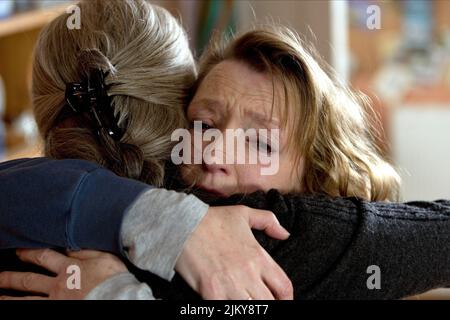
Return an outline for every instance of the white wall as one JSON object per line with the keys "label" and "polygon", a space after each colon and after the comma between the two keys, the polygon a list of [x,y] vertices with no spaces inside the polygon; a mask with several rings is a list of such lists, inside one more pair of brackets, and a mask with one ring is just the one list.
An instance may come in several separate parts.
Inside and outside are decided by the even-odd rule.
{"label": "white wall", "polygon": [[403,181],[402,194],[404,201],[415,200],[433,200],[441,198],[450,199],[450,108],[435,106],[422,106],[420,107],[405,107],[392,110],[391,132],[392,138],[392,145],[394,160],[399,168]]}

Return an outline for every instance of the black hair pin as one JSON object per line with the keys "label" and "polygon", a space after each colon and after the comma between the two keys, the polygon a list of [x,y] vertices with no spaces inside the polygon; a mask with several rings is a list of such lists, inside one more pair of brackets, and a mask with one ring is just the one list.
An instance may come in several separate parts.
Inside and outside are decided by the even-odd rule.
{"label": "black hair pin", "polygon": [[104,129],[110,137],[116,141],[118,141],[123,137],[124,131],[118,125],[118,120],[114,113],[111,104],[111,100],[107,93],[107,87],[105,84],[105,78],[106,74],[100,69],[95,69],[91,71],[86,80],[80,83],[70,83],[66,84],[65,97],[65,101],[72,111],[77,114],[87,113],[90,117],[97,127],[97,135],[100,135],[100,131]]}

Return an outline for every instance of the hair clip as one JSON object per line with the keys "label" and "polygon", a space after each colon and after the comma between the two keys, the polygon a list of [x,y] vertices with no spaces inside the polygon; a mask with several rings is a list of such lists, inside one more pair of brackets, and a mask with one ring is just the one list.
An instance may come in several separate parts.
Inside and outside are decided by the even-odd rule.
{"label": "hair clip", "polygon": [[118,127],[118,119],[117,119],[111,106],[111,100],[107,93],[107,87],[104,82],[105,74],[101,69],[93,69],[87,78],[87,80],[80,83],[70,83],[66,84],[65,97],[66,102],[73,112],[78,114],[87,112],[92,120],[97,124],[97,135],[100,135],[101,129],[105,129],[108,135],[116,141],[119,141],[123,136],[124,130]]}

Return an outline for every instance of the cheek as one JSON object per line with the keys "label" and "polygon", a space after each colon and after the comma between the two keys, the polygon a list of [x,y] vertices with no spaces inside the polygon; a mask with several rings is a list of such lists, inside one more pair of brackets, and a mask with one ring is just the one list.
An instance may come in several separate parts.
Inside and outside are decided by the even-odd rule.
{"label": "cheek", "polygon": [[[259,168],[254,174],[258,177],[253,177],[253,180],[256,180],[260,189],[267,191],[273,188],[279,190],[283,192],[301,192],[301,176],[303,172],[303,168],[302,166],[299,168],[295,167],[295,162],[292,158],[285,155],[281,154],[279,160],[278,170],[272,175],[261,175]],[[303,160],[299,161],[302,165]]]}
{"label": "cheek", "polygon": [[280,189],[281,189],[287,192],[301,192],[303,188],[302,187],[302,183],[304,171],[304,161],[302,157],[297,164],[293,157],[285,157],[284,159],[280,158],[280,169],[278,173],[275,177],[276,183],[280,185]]}
{"label": "cheek", "polygon": [[234,166],[233,170],[235,173],[238,184],[238,193],[251,193],[259,190],[266,191],[272,189],[277,189],[283,192],[301,192],[300,181],[298,177],[298,170],[294,170],[292,162],[285,162],[280,159],[280,164],[278,172],[273,175],[261,175],[261,165],[238,165]]}
{"label": "cheek", "polygon": [[234,167],[238,184],[238,187],[241,192],[252,192],[258,190],[262,190],[265,180],[260,178],[265,177],[261,175],[260,166],[256,165],[236,165]]}
{"label": "cheek", "polygon": [[272,175],[262,175],[261,170],[263,166],[257,165],[238,165],[240,166],[235,166],[236,170],[235,170],[237,178],[239,191],[248,193],[258,191],[258,190],[267,191],[273,188],[281,190],[286,190],[290,189],[291,183],[292,178],[290,173],[285,172],[280,169],[276,174]]}

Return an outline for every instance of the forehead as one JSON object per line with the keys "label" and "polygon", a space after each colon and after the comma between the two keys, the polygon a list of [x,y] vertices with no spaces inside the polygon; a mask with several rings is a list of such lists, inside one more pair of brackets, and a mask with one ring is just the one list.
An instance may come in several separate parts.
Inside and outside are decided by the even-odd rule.
{"label": "forehead", "polygon": [[226,60],[213,67],[203,80],[200,85],[194,97],[194,102],[204,101],[217,102],[217,106],[223,105],[229,108],[237,108],[266,114],[269,118],[272,114],[273,107],[273,116],[277,115],[280,105],[284,101],[282,93],[283,91],[279,82],[277,81],[269,74],[258,72],[252,69],[242,62],[231,60]]}

